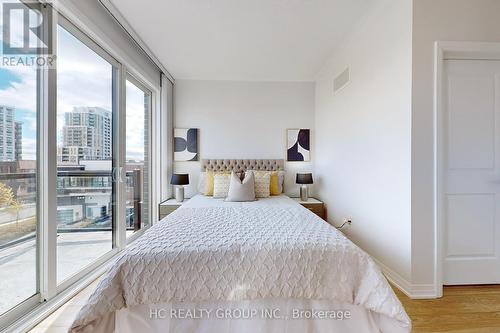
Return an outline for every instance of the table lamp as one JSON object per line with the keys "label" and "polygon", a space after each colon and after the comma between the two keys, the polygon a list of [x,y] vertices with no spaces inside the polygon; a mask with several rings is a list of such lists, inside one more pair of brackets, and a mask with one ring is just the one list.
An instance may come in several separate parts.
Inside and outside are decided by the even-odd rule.
{"label": "table lamp", "polygon": [[297,173],[296,176],[296,183],[298,184],[302,184],[301,188],[300,189],[300,197],[302,201],[308,201],[308,189],[307,185],[309,184],[313,184],[313,180],[312,173]]}
{"label": "table lamp", "polygon": [[171,181],[171,185],[176,185],[175,192],[175,198],[177,202],[180,202],[184,201],[184,185],[188,185],[189,183],[189,175],[187,174],[172,174]]}

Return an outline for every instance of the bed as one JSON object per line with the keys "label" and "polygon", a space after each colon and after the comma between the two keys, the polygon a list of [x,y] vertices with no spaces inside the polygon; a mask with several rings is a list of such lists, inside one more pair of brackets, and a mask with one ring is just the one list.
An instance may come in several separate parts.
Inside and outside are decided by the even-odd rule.
{"label": "bed", "polygon": [[[284,195],[239,203],[198,195],[151,228],[122,253],[101,281],[74,321],[70,332],[248,332],[411,332],[411,323],[402,306],[373,260],[328,223]],[[203,160],[202,168],[220,171],[247,169],[282,170],[283,160]]]}

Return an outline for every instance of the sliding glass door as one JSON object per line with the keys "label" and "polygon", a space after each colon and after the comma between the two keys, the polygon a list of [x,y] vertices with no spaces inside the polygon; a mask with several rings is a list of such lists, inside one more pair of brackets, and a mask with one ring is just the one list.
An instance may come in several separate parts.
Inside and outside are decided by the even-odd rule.
{"label": "sliding glass door", "polygon": [[58,25],[57,30],[58,48],[57,81],[57,278],[58,284],[99,259],[113,248],[113,234],[115,217],[113,212],[115,192],[113,172],[114,136],[113,123],[115,119],[113,94],[115,74],[117,70],[115,62],[96,45],[69,25]]}
{"label": "sliding glass door", "polygon": [[150,173],[149,164],[149,144],[151,104],[151,92],[138,81],[131,76],[128,76],[126,82],[126,157],[125,168],[127,177],[126,186],[126,219],[127,237],[139,230],[149,225],[149,177]]}

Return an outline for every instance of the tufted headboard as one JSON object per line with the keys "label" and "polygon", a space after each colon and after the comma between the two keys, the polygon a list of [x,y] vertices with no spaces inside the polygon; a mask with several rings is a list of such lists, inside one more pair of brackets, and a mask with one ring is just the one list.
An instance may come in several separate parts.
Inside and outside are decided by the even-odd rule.
{"label": "tufted headboard", "polygon": [[201,171],[230,171],[239,172],[249,170],[254,170],[273,171],[284,170],[284,159],[201,159]]}

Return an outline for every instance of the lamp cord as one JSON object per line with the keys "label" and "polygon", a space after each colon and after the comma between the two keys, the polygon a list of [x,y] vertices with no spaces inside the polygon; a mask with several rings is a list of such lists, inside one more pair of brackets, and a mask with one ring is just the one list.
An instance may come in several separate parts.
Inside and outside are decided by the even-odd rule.
{"label": "lamp cord", "polygon": [[342,225],[338,227],[336,226],[335,228],[339,230],[343,228],[345,225],[349,223],[349,221],[345,221]]}
{"label": "lamp cord", "polygon": [[335,226],[335,228],[339,230],[343,228],[346,224],[350,224],[349,225],[353,222],[352,221],[351,219],[345,219],[343,224],[340,226],[339,227]]}

